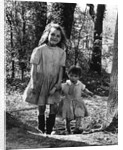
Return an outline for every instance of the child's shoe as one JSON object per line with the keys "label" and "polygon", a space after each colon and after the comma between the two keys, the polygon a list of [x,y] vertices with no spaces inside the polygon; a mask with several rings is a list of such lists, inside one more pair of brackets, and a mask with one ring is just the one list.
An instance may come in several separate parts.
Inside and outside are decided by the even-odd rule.
{"label": "child's shoe", "polygon": [[75,131],[74,129],[73,134],[82,134],[83,133],[83,129],[75,128]]}

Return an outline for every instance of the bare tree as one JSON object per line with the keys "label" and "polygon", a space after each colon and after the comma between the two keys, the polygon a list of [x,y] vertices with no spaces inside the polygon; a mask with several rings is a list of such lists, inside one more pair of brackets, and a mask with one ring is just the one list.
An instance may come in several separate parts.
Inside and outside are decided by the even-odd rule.
{"label": "bare tree", "polygon": [[95,30],[94,35],[94,45],[92,57],[92,61],[90,67],[91,70],[96,71],[99,73],[97,74],[101,74],[101,57],[102,43],[102,39],[103,25],[103,21],[105,9],[105,5],[101,4],[100,3],[97,7],[97,12],[95,21],[95,25],[94,30]]}
{"label": "bare tree", "polygon": [[118,16],[117,18],[115,30],[114,44],[113,53],[113,62],[111,75],[110,80],[110,87],[108,100],[107,105],[107,116],[108,124],[107,122],[108,126],[107,125],[106,130],[115,130],[117,128],[118,124]]}

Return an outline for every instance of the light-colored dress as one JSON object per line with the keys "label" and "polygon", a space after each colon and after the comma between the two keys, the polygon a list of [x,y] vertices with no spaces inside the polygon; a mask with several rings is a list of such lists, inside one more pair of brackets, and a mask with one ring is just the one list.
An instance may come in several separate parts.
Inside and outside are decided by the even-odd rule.
{"label": "light-colored dress", "polygon": [[[31,57],[30,63],[32,64],[36,64],[37,66],[37,70],[36,81],[36,88],[39,92],[38,91],[39,95],[38,98],[35,103],[35,104],[40,105],[49,104],[53,104],[54,102],[52,98],[50,100],[49,95],[49,91],[54,87],[58,80],[59,75],[60,67],[65,66],[66,54],[64,50],[58,47],[50,47],[46,44],[41,45],[41,46],[34,49],[32,54]],[[28,89],[30,88],[29,84],[27,89]],[[29,93],[27,92],[30,90],[26,90],[28,91],[25,93]],[[56,97],[58,96],[56,93]],[[28,97],[29,94],[27,94]],[[54,100],[56,100],[55,98]]]}
{"label": "light-colored dress", "polygon": [[69,80],[67,80],[65,84],[64,82],[62,85],[62,90],[64,94],[64,96],[60,103],[59,108],[61,117],[64,119],[68,118],[70,120],[76,119],[78,117],[84,117],[88,116],[88,112],[84,102],[82,99],[81,94],[84,89],[85,89],[85,85],[81,82],[79,81],[75,84],[74,84]]}

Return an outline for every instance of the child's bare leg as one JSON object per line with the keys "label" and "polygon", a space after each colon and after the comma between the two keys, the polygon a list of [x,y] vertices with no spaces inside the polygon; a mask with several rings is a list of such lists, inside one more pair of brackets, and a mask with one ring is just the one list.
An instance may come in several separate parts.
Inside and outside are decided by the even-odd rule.
{"label": "child's bare leg", "polygon": [[79,129],[79,128],[81,125],[81,117],[77,117],[76,120],[75,128],[78,129]]}
{"label": "child's bare leg", "polygon": [[68,133],[71,134],[71,132],[70,121],[67,117],[66,120],[66,128]]}
{"label": "child's bare leg", "polygon": [[75,134],[80,134],[84,131],[81,129],[81,120],[82,118],[81,117],[77,117],[76,120],[75,128],[74,133]]}

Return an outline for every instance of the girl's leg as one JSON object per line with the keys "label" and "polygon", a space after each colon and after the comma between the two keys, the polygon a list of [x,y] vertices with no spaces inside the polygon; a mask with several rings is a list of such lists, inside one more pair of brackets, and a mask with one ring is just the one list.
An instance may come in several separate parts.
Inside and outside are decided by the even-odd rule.
{"label": "girl's leg", "polygon": [[50,104],[50,111],[49,115],[46,119],[46,132],[47,134],[51,134],[52,131],[55,124],[55,121],[57,109],[57,105],[55,104]]}
{"label": "girl's leg", "polygon": [[66,128],[68,133],[71,134],[71,129],[70,124],[70,120],[66,118]]}
{"label": "girl's leg", "polygon": [[43,106],[39,106],[38,109],[38,114],[39,112],[38,117],[38,128],[43,134],[45,131],[45,113],[44,115],[46,106],[44,104]]}

